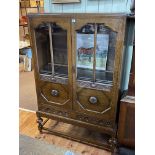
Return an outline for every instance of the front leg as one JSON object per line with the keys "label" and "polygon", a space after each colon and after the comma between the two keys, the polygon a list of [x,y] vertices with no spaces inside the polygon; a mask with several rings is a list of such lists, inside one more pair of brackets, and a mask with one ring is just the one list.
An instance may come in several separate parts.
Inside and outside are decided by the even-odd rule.
{"label": "front leg", "polygon": [[38,129],[40,133],[42,133],[43,123],[43,119],[40,117],[38,117],[37,121],[38,125]]}

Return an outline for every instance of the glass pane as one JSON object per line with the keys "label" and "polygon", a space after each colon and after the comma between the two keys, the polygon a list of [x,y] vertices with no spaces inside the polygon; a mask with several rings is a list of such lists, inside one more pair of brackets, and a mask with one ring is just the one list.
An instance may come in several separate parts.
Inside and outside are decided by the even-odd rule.
{"label": "glass pane", "polygon": [[56,76],[65,77],[69,76],[68,75],[68,63],[67,46],[67,31],[62,29],[62,28],[55,24],[53,24],[52,27],[52,39],[53,51],[54,71]]}
{"label": "glass pane", "polygon": [[77,79],[82,80],[91,80],[93,76],[93,57],[94,41],[94,34],[83,34],[77,33]]}
{"label": "glass pane", "polygon": [[109,32],[108,30],[104,28],[104,25],[102,25],[102,29],[105,29],[102,33],[100,26],[101,28],[101,25],[98,25],[98,30],[96,42],[96,67],[95,71],[96,77],[96,82],[99,83],[107,83],[108,81],[112,81],[112,76],[108,76],[109,74],[109,72],[107,70],[107,61],[108,57],[109,41]]}
{"label": "glass pane", "polygon": [[67,43],[67,31],[62,29],[61,27],[54,23],[46,23],[39,25],[36,29],[36,40],[37,52],[39,68],[40,73],[43,74],[49,75],[54,74],[53,76],[64,77],[68,77],[68,70]]}
{"label": "glass pane", "polygon": [[44,24],[43,24],[41,25],[40,25],[36,28],[35,33],[36,41],[37,55],[38,59],[39,71],[41,74],[51,74],[51,66],[47,65],[51,63],[50,47],[49,34],[49,30],[48,25]]}
{"label": "glass pane", "polygon": [[101,24],[89,23],[85,25],[80,29],[76,31],[76,54],[77,64],[76,62],[77,70],[77,80],[80,80],[93,82],[105,84],[111,84],[113,80],[113,73],[114,63],[115,49],[116,37],[117,33],[113,31],[108,27],[103,24]]}

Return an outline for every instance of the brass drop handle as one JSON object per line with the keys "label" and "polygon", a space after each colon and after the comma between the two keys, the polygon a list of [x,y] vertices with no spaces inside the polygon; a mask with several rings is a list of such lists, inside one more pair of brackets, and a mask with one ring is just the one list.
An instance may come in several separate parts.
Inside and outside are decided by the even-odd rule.
{"label": "brass drop handle", "polygon": [[93,96],[92,95],[89,99],[89,102],[92,104],[96,104],[97,102],[97,98]]}
{"label": "brass drop handle", "polygon": [[59,92],[56,90],[52,90],[51,93],[51,95],[55,97],[59,95]]}

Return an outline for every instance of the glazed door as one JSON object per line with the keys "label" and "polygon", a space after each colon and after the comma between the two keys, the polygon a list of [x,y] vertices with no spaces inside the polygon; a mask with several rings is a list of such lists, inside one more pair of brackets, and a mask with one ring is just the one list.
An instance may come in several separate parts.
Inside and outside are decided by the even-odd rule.
{"label": "glazed door", "polygon": [[83,121],[100,124],[101,125],[112,126],[115,119],[116,107],[118,94],[118,90],[120,79],[120,67],[123,44],[124,28],[124,20],[120,18],[121,19],[98,17],[94,18],[92,17],[84,19],[80,18],[72,19],[73,47],[73,62],[74,66],[73,81],[73,87],[74,92],[73,97],[73,108],[77,113],[77,118]]}
{"label": "glazed door", "polygon": [[33,27],[32,32],[34,49],[35,66],[36,80],[36,84],[39,102],[39,104],[43,104],[49,106],[53,106],[62,108],[66,108],[68,109],[72,107],[72,72],[71,67],[72,69],[71,52],[71,45],[70,24],[70,20],[67,18],[53,17],[49,16],[48,18],[44,18],[40,16],[40,17],[33,18],[31,22]]}

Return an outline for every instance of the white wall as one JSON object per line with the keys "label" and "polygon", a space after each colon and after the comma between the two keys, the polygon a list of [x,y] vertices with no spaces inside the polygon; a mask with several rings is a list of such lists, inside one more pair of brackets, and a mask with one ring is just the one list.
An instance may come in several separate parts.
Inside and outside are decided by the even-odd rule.
{"label": "white wall", "polygon": [[77,12],[86,13],[113,13],[124,12],[128,13],[130,12],[130,8],[131,0],[81,0],[81,2],[80,3],[68,4],[52,4],[52,1],[54,0],[44,0],[45,5],[44,10],[45,8],[45,12],[62,13],[79,13]]}

